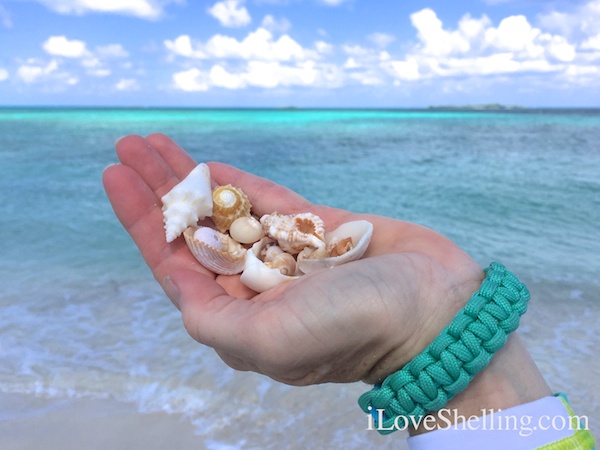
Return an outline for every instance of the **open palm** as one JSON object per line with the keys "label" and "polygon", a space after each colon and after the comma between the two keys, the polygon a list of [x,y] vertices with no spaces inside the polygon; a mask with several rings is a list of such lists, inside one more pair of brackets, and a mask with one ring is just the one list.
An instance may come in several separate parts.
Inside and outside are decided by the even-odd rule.
{"label": "open palm", "polygon": [[103,178],[106,191],[117,216],[135,242],[155,277],[181,312],[186,329],[194,339],[215,349],[225,362],[235,369],[256,371],[288,384],[307,384],[363,380],[373,384],[401,367],[426,346],[464,305],[483,279],[483,272],[473,260],[449,240],[431,230],[414,224],[373,215],[360,215],[311,203],[284,187],[220,163],[209,163],[213,183],[221,185],[230,183],[243,189],[250,199],[257,215],[275,212],[289,214],[310,211],[320,216],[330,231],[346,221],[368,219],[374,226],[374,233],[368,251],[361,260],[330,269],[316,271],[260,294],[252,292],[240,282],[239,276],[217,276],[200,265],[188,250],[182,237],[168,245],[165,241],[160,198],[196,166],[196,162],[169,138],[159,133],[147,137],[127,136],[116,144],[120,163],[105,170]]}

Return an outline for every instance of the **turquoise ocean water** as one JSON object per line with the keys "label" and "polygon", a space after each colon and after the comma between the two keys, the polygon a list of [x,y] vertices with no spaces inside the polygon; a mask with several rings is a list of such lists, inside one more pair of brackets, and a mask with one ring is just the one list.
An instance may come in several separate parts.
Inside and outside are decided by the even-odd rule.
{"label": "turquoise ocean water", "polygon": [[[224,110],[152,109],[4,109],[0,109],[0,336],[0,391],[42,396],[107,398],[134,403],[142,411],[165,411],[183,415],[193,422],[206,445],[242,448],[251,435],[271,449],[316,427],[323,444],[360,448],[367,442],[385,442],[365,431],[366,421],[355,402],[364,385],[294,388],[276,384],[258,375],[232,372],[209,350],[194,343],[184,332],[178,314],[153,281],[136,250],[114,216],[101,186],[101,171],[116,160],[113,144],[121,135],[160,132],[170,135],[199,161],[220,160],[288,186],[314,202],[422,223],[450,237],[485,266],[494,259],[502,262],[529,283],[534,298],[521,332],[550,383],[582,403],[586,414],[600,416],[600,367],[590,355],[597,355],[600,296],[600,110],[435,111],[431,110]],[[331,415],[324,398],[344,405]]]}

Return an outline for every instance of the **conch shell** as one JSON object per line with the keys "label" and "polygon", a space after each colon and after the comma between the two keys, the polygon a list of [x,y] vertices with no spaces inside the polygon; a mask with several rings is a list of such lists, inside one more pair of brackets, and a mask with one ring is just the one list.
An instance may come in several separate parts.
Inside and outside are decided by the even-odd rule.
{"label": "conch shell", "polygon": [[[251,289],[257,292],[263,292],[279,284],[299,278],[299,276],[294,276],[296,263],[292,255],[280,252],[277,252],[280,256],[274,255],[273,260],[265,262],[260,259],[260,256],[265,254],[264,249],[270,244],[274,242],[270,239],[265,237],[253,245],[246,255],[246,260],[243,272],[240,278],[241,282]],[[290,265],[290,261],[284,262],[281,255],[287,255],[293,262],[294,270]],[[276,261],[278,257],[280,260]]]}
{"label": "conch shell", "polygon": [[363,256],[369,245],[373,231],[373,226],[370,221],[362,220],[344,223],[333,231],[325,234],[326,250],[318,249],[314,251],[309,248],[302,251],[298,256],[298,267],[303,273],[307,273],[322,268],[332,267],[359,259]]}
{"label": "conch shell", "polygon": [[190,226],[195,225],[200,220],[212,215],[213,205],[212,199],[209,167],[205,163],[200,163],[187,175],[185,179],[172,188],[168,193],[161,198],[162,202],[163,219],[165,224],[165,233],[167,243],[171,242],[181,235],[184,230]]}
{"label": "conch shell", "polygon": [[183,234],[187,244],[192,253],[202,265],[215,273],[225,275],[231,275],[241,273],[244,269],[247,250],[229,236],[219,232],[209,227],[205,227],[193,226],[186,229]]}
{"label": "conch shell", "polygon": [[231,223],[238,218],[246,216],[250,216],[251,205],[249,200],[242,190],[229,184],[225,186],[220,186],[215,189],[212,194],[213,207],[212,214],[212,219],[215,225],[220,232],[224,233],[229,230]]}
{"label": "conch shell", "polygon": [[261,217],[260,221],[267,236],[277,241],[278,245],[285,251],[291,254],[297,254],[306,247],[310,247],[316,249],[325,247],[325,230],[323,221],[317,215],[310,213],[304,213],[293,215],[284,215],[275,213]]}

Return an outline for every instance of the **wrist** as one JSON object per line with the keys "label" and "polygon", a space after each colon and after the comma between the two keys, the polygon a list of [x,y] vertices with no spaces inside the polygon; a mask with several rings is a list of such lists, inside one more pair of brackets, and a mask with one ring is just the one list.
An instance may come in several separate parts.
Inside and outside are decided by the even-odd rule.
{"label": "wrist", "polygon": [[[381,383],[359,398],[359,406],[366,412],[377,413],[377,430],[384,435],[413,423],[421,423],[427,416],[427,424],[432,424],[432,411],[443,410],[453,405],[466,413],[481,405],[489,407],[520,404],[522,398],[530,398],[524,394],[534,387],[533,393],[540,391],[537,377],[530,383],[529,378],[532,373],[538,373],[526,350],[517,339],[511,340],[511,346],[502,352],[511,334],[518,327],[521,315],[527,310],[529,295],[527,288],[501,264],[493,262],[485,271],[486,277],[480,287],[447,327],[421,353],[416,356],[399,371],[389,376]],[[499,403],[489,401],[492,394],[503,401]],[[468,395],[454,399],[470,387]],[[488,367],[496,354],[496,361],[493,367]],[[479,374],[478,382],[471,385]],[[487,369],[486,375],[480,375]],[[502,395],[503,391],[511,395]]]}
{"label": "wrist", "polygon": [[466,389],[451,399],[443,409],[444,415],[441,410],[429,413],[422,419],[417,427],[410,426],[408,430],[410,435],[416,435],[435,430],[437,426],[446,427],[455,420],[467,420],[471,417],[478,416],[494,411],[504,410],[508,408],[533,401],[552,394],[548,386],[518,335],[512,334],[508,339],[504,347],[495,354],[490,363],[483,371],[476,375]]}

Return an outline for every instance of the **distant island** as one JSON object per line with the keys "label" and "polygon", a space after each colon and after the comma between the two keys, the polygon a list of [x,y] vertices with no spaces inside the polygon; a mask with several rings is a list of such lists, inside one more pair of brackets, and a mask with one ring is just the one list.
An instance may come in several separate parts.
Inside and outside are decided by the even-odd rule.
{"label": "distant island", "polygon": [[433,110],[478,110],[476,111],[487,110],[496,111],[501,110],[505,110],[526,109],[521,106],[510,105],[494,104],[483,104],[481,105],[451,105],[433,106],[429,106],[428,109]]}

